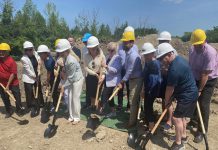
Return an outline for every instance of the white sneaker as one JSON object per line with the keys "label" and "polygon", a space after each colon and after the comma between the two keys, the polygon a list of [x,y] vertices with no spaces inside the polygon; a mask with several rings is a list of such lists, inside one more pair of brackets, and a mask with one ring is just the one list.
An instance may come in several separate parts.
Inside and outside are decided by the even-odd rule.
{"label": "white sneaker", "polygon": [[68,120],[69,122],[73,122],[75,120],[69,117]]}

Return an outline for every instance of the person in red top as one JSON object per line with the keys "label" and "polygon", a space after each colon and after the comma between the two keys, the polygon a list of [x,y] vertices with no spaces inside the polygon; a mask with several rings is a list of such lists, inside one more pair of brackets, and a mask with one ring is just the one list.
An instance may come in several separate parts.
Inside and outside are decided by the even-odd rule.
{"label": "person in red top", "polygon": [[16,113],[20,116],[22,116],[24,111],[24,109],[21,104],[21,96],[19,87],[19,83],[17,75],[17,65],[13,58],[10,56],[9,55],[10,50],[11,52],[10,46],[6,43],[1,43],[0,46],[0,83],[5,87],[0,86],[0,94],[6,109],[6,114],[5,118],[9,118],[13,113],[12,108],[11,110],[11,105],[8,94],[5,92],[10,90],[14,96],[16,100]]}

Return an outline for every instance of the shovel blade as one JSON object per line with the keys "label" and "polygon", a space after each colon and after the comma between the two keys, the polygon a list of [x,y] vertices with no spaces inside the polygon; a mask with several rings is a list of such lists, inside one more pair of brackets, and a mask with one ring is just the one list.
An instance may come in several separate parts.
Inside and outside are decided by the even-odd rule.
{"label": "shovel blade", "polygon": [[41,112],[41,117],[40,122],[44,124],[48,122],[50,119],[50,112],[45,109],[44,108]]}
{"label": "shovel blade", "polygon": [[97,129],[97,128],[100,124],[100,119],[97,117],[92,116],[90,117],[89,118],[87,122],[86,128],[89,128],[93,130]]}
{"label": "shovel blade", "polygon": [[57,125],[53,125],[49,124],[47,129],[45,130],[44,134],[44,138],[48,138],[46,139],[51,138],[56,134],[58,126]]}
{"label": "shovel blade", "polygon": [[25,119],[26,120],[22,120],[17,123],[20,125],[26,125],[30,122],[29,121]]}

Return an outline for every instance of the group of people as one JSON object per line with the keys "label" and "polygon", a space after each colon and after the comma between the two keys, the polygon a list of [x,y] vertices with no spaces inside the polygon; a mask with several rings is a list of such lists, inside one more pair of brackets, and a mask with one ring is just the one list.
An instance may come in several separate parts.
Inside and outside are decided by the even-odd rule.
{"label": "group of people", "polygon": [[[114,42],[110,42],[107,46],[107,55],[105,56],[103,51],[100,47],[98,38],[87,32],[82,39],[84,47],[81,51],[75,47],[75,42],[73,38],[63,39],[56,40],[55,45],[56,56],[53,58],[47,45],[40,45],[37,50],[32,43],[28,41],[23,43],[24,54],[21,60],[23,67],[22,79],[24,86],[26,97],[26,108],[30,111],[32,117],[37,116],[44,104],[43,92],[41,82],[41,70],[43,63],[47,71],[47,79],[43,83],[48,89],[54,85],[53,104],[51,111],[56,107],[59,93],[64,93],[63,99],[68,107],[69,117],[68,121],[75,125],[80,122],[81,103],[80,98],[84,80],[86,87],[86,105],[82,108],[95,110],[101,115],[106,115],[107,118],[116,117],[117,111],[123,109],[123,90],[126,86],[128,104],[127,108],[130,114],[127,128],[134,127],[137,123],[140,101],[144,101],[144,115],[148,130],[152,130],[155,124],[156,119],[154,114],[153,105],[156,98],[162,98],[163,109],[168,109],[165,123],[162,127],[164,131],[168,131],[174,125],[176,134],[172,139],[174,142],[170,149],[175,150],[183,149],[188,139],[186,132],[187,123],[192,119],[195,111],[197,101],[199,102],[206,131],[208,131],[210,108],[210,103],[217,80],[218,74],[218,57],[217,52],[212,46],[207,43],[205,31],[198,29],[193,31],[190,41],[192,45],[189,51],[189,61],[180,56],[170,43],[171,41],[171,34],[166,31],[160,33],[158,39],[159,44],[156,49],[151,43],[144,43],[140,51],[135,43],[135,35],[133,27],[129,26],[124,30],[122,38],[120,43]],[[19,88],[19,83],[17,75],[17,66],[13,58],[9,55],[11,50],[7,43],[0,43],[0,82],[2,85],[0,88],[0,93],[6,109],[6,118],[10,117],[13,113],[10,102],[9,97],[6,92],[10,90],[16,99],[16,111],[19,116],[23,114],[24,108],[21,103],[21,96]],[[201,126],[198,121],[198,129],[194,141],[197,143],[201,142],[203,138]],[[115,89],[119,89],[118,96],[118,106],[116,109],[114,99],[108,101]],[[175,111],[172,105],[172,101],[176,101],[176,106]],[[108,114],[106,107],[109,103],[110,111]],[[53,83],[55,78],[57,78],[57,82]],[[82,66],[85,71],[82,71]]]}

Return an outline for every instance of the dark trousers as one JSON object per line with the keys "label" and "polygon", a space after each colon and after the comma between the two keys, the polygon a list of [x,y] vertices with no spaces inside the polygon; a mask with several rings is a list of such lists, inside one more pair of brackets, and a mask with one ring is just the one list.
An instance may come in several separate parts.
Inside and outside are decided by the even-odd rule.
{"label": "dark trousers", "polygon": [[24,81],[24,86],[26,98],[27,108],[38,107],[40,107],[41,104],[43,106],[44,105],[44,101],[42,92],[41,81],[39,81],[39,88],[38,99],[35,99],[33,92],[33,88],[34,86],[36,90],[37,84],[35,83],[36,84],[26,83]]}
{"label": "dark trousers", "polygon": [[[53,95],[52,96],[53,102],[53,106],[56,107],[58,101],[59,95],[60,93],[58,89],[60,81],[60,77],[58,76],[54,89]],[[54,79],[51,79],[50,81],[51,91],[54,83]]]}
{"label": "dark trousers", "polygon": [[86,86],[86,105],[89,106],[91,105],[91,97],[90,99],[89,93],[87,89],[88,86],[87,77],[85,78]]}
{"label": "dark trousers", "polygon": [[111,100],[108,102],[108,101],[109,99],[112,94],[115,87],[106,87],[105,85],[102,93],[101,102],[101,104],[104,110],[105,106],[106,108],[107,101],[109,104],[110,107],[114,107],[115,106],[114,99],[114,98]]}
{"label": "dark trousers", "polygon": [[[153,104],[157,96],[157,90],[154,90],[149,93],[146,93],[144,96],[144,109],[146,121],[149,123],[150,122],[155,122],[154,110],[153,109]],[[159,87],[154,87],[154,89],[156,89]]]}
{"label": "dark trousers", "polygon": [[[10,90],[11,90],[13,95],[14,95],[15,100],[16,98],[16,109],[17,111],[20,110],[21,106],[22,108],[21,101],[21,96],[20,92],[19,85],[15,85],[17,86],[10,86]],[[0,87],[0,94],[2,99],[5,106],[6,111],[9,112],[10,110],[11,105],[10,101],[9,96],[4,90],[4,89]]]}
{"label": "dark trousers", "polygon": [[[209,118],[210,110],[211,97],[212,97],[216,83],[217,83],[217,79],[213,79],[208,81],[207,82],[204,88],[203,89],[201,94],[199,98],[198,99],[198,100],[200,107],[203,120],[206,132],[208,131]],[[198,131],[202,132],[200,120],[198,118]],[[199,86],[199,81],[197,81],[197,86]]]}
{"label": "dark trousers", "polygon": [[[118,106],[121,107],[123,106],[123,94],[124,88],[123,88],[119,90],[118,95]],[[129,92],[130,94],[129,85],[129,81],[127,81],[126,84],[127,98],[128,103],[127,104],[127,108],[130,108],[129,99]],[[122,69],[121,74],[122,79],[125,75],[125,69]]]}

